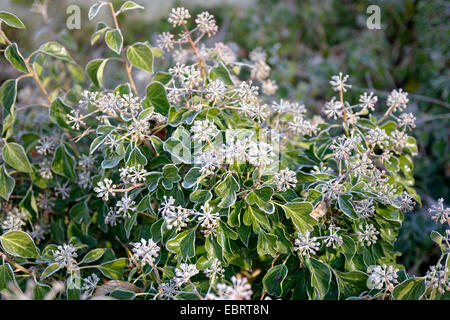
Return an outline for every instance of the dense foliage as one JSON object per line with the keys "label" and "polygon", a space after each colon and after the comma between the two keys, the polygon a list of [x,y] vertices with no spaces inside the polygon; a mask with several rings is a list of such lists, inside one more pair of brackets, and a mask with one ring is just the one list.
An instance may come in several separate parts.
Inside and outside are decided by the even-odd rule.
{"label": "dense foliage", "polygon": [[[441,249],[440,260],[422,277],[410,276],[398,262],[394,247],[404,216],[421,200],[414,189],[413,158],[417,153],[416,141],[408,132],[415,127],[415,116],[405,111],[409,102],[408,92],[394,88],[383,102],[370,90],[353,98],[351,78],[341,73],[332,77],[329,85],[335,94],[324,105],[325,118],[314,116],[302,103],[271,98],[278,90],[278,84],[270,78],[271,71],[266,52],[260,48],[252,49],[247,59],[240,59],[230,47],[220,41],[206,45],[202,42],[218,32],[215,18],[205,10],[194,17],[184,8],[172,9],[167,20],[174,29],[161,34],[154,45],[147,41],[130,43],[117,18],[142,7],[132,1],[126,1],[117,10],[111,2],[98,2],[89,9],[89,20],[95,19],[100,10],[109,11],[113,18],[112,26],[100,21],[90,39],[91,45],[103,41],[109,50],[107,57],[90,60],[83,69],[90,81],[90,86],[79,77],[80,68],[64,46],[58,42],[46,42],[26,57],[6,35],[11,28],[25,28],[24,24],[12,13],[0,12],[5,59],[22,75],[1,84],[0,97],[5,116],[2,126],[0,190],[2,217],[0,288],[4,297],[80,299],[109,296],[119,299],[259,299],[267,297],[286,299],[439,299],[449,297],[449,233],[432,232],[431,237]],[[15,108],[21,81],[33,80],[47,99]],[[104,85],[111,64],[121,66],[127,82],[111,88]],[[434,219],[445,226],[450,222],[450,211],[441,200],[430,210]],[[25,116],[35,108],[47,111],[49,122],[37,126]],[[133,75],[133,69],[141,69],[152,75],[143,95]],[[165,72],[153,70],[164,57],[164,52],[172,52],[174,61],[164,60],[170,65]],[[71,75],[69,81],[59,82],[62,73]],[[374,115],[375,108],[385,110],[379,118]]]}

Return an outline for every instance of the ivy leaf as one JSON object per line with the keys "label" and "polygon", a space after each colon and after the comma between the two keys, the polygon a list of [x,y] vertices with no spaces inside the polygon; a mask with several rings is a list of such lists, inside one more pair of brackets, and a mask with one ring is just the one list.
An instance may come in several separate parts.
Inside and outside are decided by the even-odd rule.
{"label": "ivy leaf", "polygon": [[313,218],[310,214],[311,214],[313,210],[313,206],[308,202],[292,202],[284,205],[280,205],[283,209],[287,217],[290,218],[300,231],[300,232],[304,233],[307,231],[312,230],[313,226],[317,224],[317,220]]}
{"label": "ivy leaf", "polygon": [[262,230],[261,229],[258,235],[257,251],[258,255],[263,256],[268,254],[274,257],[277,255],[276,246],[277,237],[275,235],[266,233]]}
{"label": "ivy leaf", "polygon": [[354,209],[353,205],[350,201],[352,197],[350,194],[343,194],[338,197],[338,204],[341,211],[347,216],[351,219],[358,219],[358,216]]}
{"label": "ivy leaf", "polygon": [[366,283],[369,276],[365,273],[357,270],[348,272],[344,272],[333,270],[335,275],[338,288],[339,296],[340,299],[346,299],[353,296],[357,296],[364,291],[368,289]]}
{"label": "ivy leaf", "polygon": [[28,68],[23,57],[19,51],[16,43],[13,43],[7,47],[4,53],[5,57],[16,69],[25,73],[28,73]]}
{"label": "ivy leaf", "polygon": [[172,239],[166,243],[166,248],[167,250],[180,256],[182,260],[186,260],[195,256],[195,237],[196,227],[186,231],[181,232]]}
{"label": "ivy leaf", "polygon": [[60,43],[51,41],[44,44],[40,46],[39,51],[45,54],[49,55],[58,59],[64,60],[69,62],[75,64],[75,62],[70,55],[64,46],[63,47]]}
{"label": "ivy leaf", "polygon": [[311,274],[311,285],[316,291],[318,298],[322,300],[328,292],[331,280],[331,271],[328,265],[319,260],[312,258],[305,258],[305,263],[309,270]]}
{"label": "ivy leaf", "polygon": [[230,74],[228,70],[222,62],[220,62],[218,67],[212,68],[209,73],[209,79],[212,81],[219,80],[223,82],[224,84],[233,86],[234,84],[231,78]]}
{"label": "ivy leaf", "polygon": [[55,263],[48,265],[46,269],[44,270],[40,276],[40,280],[43,280],[49,277],[56,272],[61,269],[61,264],[59,263]]}
{"label": "ivy leaf", "polygon": [[215,189],[217,194],[221,200],[218,206],[222,208],[229,208],[235,203],[236,199],[236,193],[240,190],[240,186],[231,173],[228,173],[226,177],[222,181]]}
{"label": "ivy leaf", "polygon": [[9,165],[13,168],[21,172],[32,173],[33,170],[30,163],[25,151],[22,146],[16,143],[7,143],[4,147],[2,151],[3,160]]}
{"label": "ivy leaf", "polygon": [[75,170],[76,162],[72,156],[67,150],[65,145],[61,144],[56,150],[54,156],[52,164],[52,170],[56,173],[61,175],[73,181],[76,181],[77,177]]}
{"label": "ivy leaf", "polygon": [[110,30],[106,32],[105,40],[108,47],[113,51],[119,55],[121,54],[121,52],[123,44],[123,37],[121,32],[120,29],[113,29],[115,30]]}
{"label": "ivy leaf", "polygon": [[198,178],[202,175],[199,167],[192,167],[185,176],[183,181],[182,184],[184,188],[188,189],[193,187],[196,185],[197,185]]}
{"label": "ivy leaf", "polygon": [[15,15],[11,13],[3,11],[0,11],[0,21],[4,22],[11,27],[19,29],[25,29],[25,26],[21,20]]}
{"label": "ivy leaf", "polygon": [[4,199],[5,201],[9,201],[9,198],[13,191],[15,186],[15,180],[9,175],[4,166],[5,165],[1,165],[0,168],[0,197]]}
{"label": "ivy leaf", "polygon": [[50,107],[49,114],[50,119],[55,123],[58,124],[59,127],[67,129],[71,129],[71,127],[68,122],[69,120],[67,116],[70,112],[71,112],[72,108],[65,104],[60,98],[56,98],[52,103]]}
{"label": "ivy leaf", "polygon": [[103,72],[105,67],[108,60],[106,59],[97,59],[90,61],[87,65],[85,70],[88,76],[97,88],[101,88],[103,85]]}
{"label": "ivy leaf", "polygon": [[393,291],[393,295],[396,300],[419,300],[425,292],[426,288],[425,278],[411,278],[404,281],[400,284],[395,287]]}
{"label": "ivy leaf", "polygon": [[102,257],[106,250],[107,249],[101,248],[97,248],[90,251],[85,255],[80,263],[91,263],[95,261],[96,261]]}
{"label": "ivy leaf", "polygon": [[126,161],[126,165],[129,166],[136,166],[140,165],[144,166],[147,165],[147,159],[143,154],[139,148],[140,147],[134,147],[128,157]]}
{"label": "ivy leaf", "polygon": [[120,258],[115,260],[107,262],[101,264],[98,268],[101,271],[103,275],[111,279],[115,279],[120,280],[123,278],[123,268],[126,266],[127,260],[126,258]]}
{"label": "ivy leaf", "polygon": [[107,2],[105,2],[101,1],[101,2],[96,3],[91,6],[89,10],[88,15],[89,20],[92,20],[98,13],[100,9],[103,5],[107,5]]}
{"label": "ivy leaf", "polygon": [[248,204],[253,205],[257,205],[259,209],[260,209],[266,213],[269,214],[273,214],[275,209],[273,204],[269,201],[271,198],[273,194],[273,189],[269,187],[264,187],[250,192],[246,197],[246,200]]}
{"label": "ivy leaf", "polygon": [[282,283],[286,277],[288,273],[287,267],[283,264],[271,267],[262,280],[264,288],[268,294],[273,295],[280,298],[283,292]]}
{"label": "ivy leaf", "polygon": [[39,258],[39,253],[37,248],[31,236],[26,233],[22,231],[15,230],[4,233],[0,238],[0,241],[5,251],[14,256],[17,256],[25,258]]}
{"label": "ivy leaf", "polygon": [[13,106],[14,106],[17,95],[17,80],[15,79],[10,79],[8,80],[7,80],[1,85],[0,90],[0,104],[3,105],[7,115],[11,114]]}
{"label": "ivy leaf", "polygon": [[14,273],[9,263],[5,263],[1,265],[0,266],[0,292],[8,288],[8,283],[13,282],[16,286],[17,288],[17,284],[15,278]]}
{"label": "ivy leaf", "polygon": [[144,9],[144,7],[138,4],[133,1],[126,1],[121,7],[119,11],[122,12],[130,10],[140,9]]}
{"label": "ivy leaf", "polygon": [[151,48],[145,43],[139,42],[129,46],[126,53],[128,59],[132,65],[139,68],[149,72],[153,74],[153,56]]}
{"label": "ivy leaf", "polygon": [[155,109],[155,111],[165,116],[169,114],[170,105],[168,101],[166,92],[165,88],[163,84],[157,81],[152,81],[146,88],[147,97],[150,102]]}

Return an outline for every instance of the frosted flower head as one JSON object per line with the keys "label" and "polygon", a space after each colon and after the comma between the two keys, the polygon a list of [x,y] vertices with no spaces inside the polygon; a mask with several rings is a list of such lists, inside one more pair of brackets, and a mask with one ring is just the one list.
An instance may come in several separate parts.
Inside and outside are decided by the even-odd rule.
{"label": "frosted flower head", "polygon": [[116,206],[116,213],[118,214],[122,213],[123,216],[129,218],[131,217],[130,212],[131,211],[132,212],[136,210],[136,207],[132,207],[135,205],[135,201],[132,201],[128,194],[126,194],[120,199],[122,200],[117,201]]}
{"label": "frosted flower head", "polygon": [[335,224],[330,224],[330,225],[328,229],[329,234],[325,236],[324,242],[327,248],[331,246],[335,249],[343,244],[343,238],[338,233],[341,229],[341,228],[334,225]]}
{"label": "frosted flower head", "polygon": [[181,263],[179,267],[175,269],[175,273],[177,277],[176,279],[175,279],[179,286],[184,283],[188,282],[190,279],[192,277],[199,273],[199,270],[197,269],[195,264],[193,264]]}
{"label": "frosted flower head", "polygon": [[63,185],[62,185],[58,182],[56,187],[54,188],[55,192],[55,195],[60,197],[64,200],[70,197],[71,187],[69,187],[69,182],[68,182]]}
{"label": "frosted flower head", "polygon": [[158,36],[157,41],[158,47],[162,49],[162,50],[171,51],[174,47],[174,39],[173,41],[174,36],[170,33],[168,32],[164,32]]}
{"label": "frosted flower head", "polygon": [[140,242],[131,243],[133,247],[132,250],[133,254],[132,259],[135,263],[141,266],[148,264],[151,266],[154,266],[155,260],[158,257],[160,249],[155,242],[151,239],[146,240],[141,238]]}
{"label": "frosted flower head", "polygon": [[55,148],[57,144],[57,142],[53,139],[49,137],[45,137],[41,139],[40,139],[37,146],[36,147],[36,152],[41,155],[48,155],[53,154]]}
{"label": "frosted flower head", "polygon": [[359,101],[363,110],[368,110],[375,111],[375,104],[377,103],[378,99],[378,97],[374,95],[374,94],[372,91],[369,95],[366,91],[363,95],[360,95]]}
{"label": "frosted flower head", "polygon": [[333,97],[330,101],[325,103],[324,109],[324,113],[327,117],[328,118],[332,118],[335,120],[342,117],[343,115],[342,105],[340,101],[337,101],[335,97]]}
{"label": "frosted flower head", "polygon": [[240,83],[240,84],[236,90],[240,100],[244,103],[253,103],[257,101],[258,97],[258,87],[252,85],[252,81],[246,82],[244,81]]}
{"label": "frosted flower head", "polygon": [[108,201],[110,195],[115,196],[115,194],[114,190],[116,187],[116,185],[112,183],[113,181],[107,178],[106,178],[102,181],[98,182],[97,187],[94,188],[94,190],[97,194],[97,197],[101,197],[103,200]]}
{"label": "frosted flower head", "polygon": [[377,127],[369,130],[367,135],[366,138],[367,143],[371,146],[375,146],[377,145],[383,148],[383,146],[387,146],[389,143],[389,138],[384,129],[381,129]]}
{"label": "frosted flower head", "polygon": [[111,208],[108,212],[105,218],[105,223],[106,225],[115,226],[117,225],[117,221],[120,219],[118,218],[122,218],[122,215],[116,212],[117,211],[113,208]]}
{"label": "frosted flower head", "polygon": [[207,296],[208,299],[221,300],[250,300],[253,293],[251,286],[248,282],[247,278],[243,277],[238,277],[234,276],[231,278],[232,284],[231,286],[226,284],[221,283],[217,285],[217,295],[211,294]]}
{"label": "frosted flower head", "polygon": [[218,80],[216,80],[209,83],[208,84],[206,88],[206,96],[205,96],[207,100],[213,103],[217,103],[221,101],[225,96],[225,86],[222,81]]}
{"label": "frosted flower head", "polygon": [[299,251],[299,253],[303,256],[311,257],[309,256],[314,255],[315,255],[319,249],[320,245],[320,243],[317,238],[318,237],[311,237],[311,232],[307,231],[303,234],[299,232],[296,234],[296,238],[294,244],[294,251]]}
{"label": "frosted flower head", "polygon": [[268,80],[263,81],[261,86],[262,90],[263,93],[268,96],[274,95],[277,91],[278,90],[278,86],[274,80],[266,79]]}
{"label": "frosted flower head", "polygon": [[342,72],[340,72],[339,75],[335,75],[331,77],[330,83],[333,88],[334,91],[339,91],[346,92],[347,90],[347,88],[351,88],[351,85],[347,84],[346,83],[349,77],[349,75],[347,75],[343,76]]}
{"label": "frosted flower head", "polygon": [[197,15],[195,22],[196,23],[198,27],[200,32],[208,34],[208,36],[214,35],[218,31],[218,27],[215,20],[213,15],[206,11],[203,12]]}
{"label": "frosted flower head", "polygon": [[96,288],[98,283],[100,280],[98,276],[94,273],[91,274],[91,275],[86,278],[83,279],[84,284],[83,282],[82,290],[83,290],[85,295],[89,297],[92,296],[92,295]]}
{"label": "frosted flower head", "polygon": [[218,223],[220,217],[218,212],[214,213],[213,214],[212,209],[209,205],[209,203],[205,203],[201,208],[201,211],[197,213],[198,217],[198,222],[201,223],[202,231],[202,232],[205,236],[206,237],[212,234],[214,235],[217,231]]}
{"label": "frosted flower head", "polygon": [[75,258],[78,256],[76,252],[76,248],[73,245],[69,244],[64,244],[62,245],[58,245],[56,250],[54,250],[53,255],[54,253],[55,262],[59,263],[61,267],[65,267],[69,269],[73,269],[77,264]]}
{"label": "frosted flower head", "polygon": [[215,137],[218,132],[217,128],[214,123],[214,122],[207,119],[205,120],[195,120],[193,125],[191,128],[191,132],[194,134],[192,139],[199,142],[210,141]]}
{"label": "frosted flower head", "polygon": [[437,224],[438,222],[442,224],[446,223],[450,224],[450,208],[448,207],[444,207],[444,200],[445,199],[442,198],[438,199],[437,203],[433,204],[428,210],[428,212],[433,216],[431,217]]}
{"label": "frosted flower head", "polygon": [[394,89],[390,94],[388,97],[387,101],[387,105],[392,111],[393,112],[397,111],[401,111],[407,108],[407,104],[409,103],[408,94],[407,92],[403,92],[401,88],[398,91]]}
{"label": "frosted flower head", "polygon": [[1,228],[2,228],[4,232],[15,230],[22,230],[22,227],[25,226],[25,222],[22,219],[22,218],[13,214],[8,214],[4,219],[1,224]]}
{"label": "frosted flower head", "polygon": [[367,281],[367,285],[369,289],[386,289],[392,291],[396,283],[398,283],[397,276],[398,278],[397,272],[400,271],[391,266],[381,265],[376,265],[374,266],[369,266],[367,270],[369,277]]}
{"label": "frosted flower head", "polygon": [[291,188],[294,188],[297,182],[296,176],[296,172],[292,171],[288,169],[284,169],[282,170],[276,174],[274,178],[277,184],[278,190],[284,192]]}
{"label": "frosted flower head", "polygon": [[447,275],[449,271],[448,268],[441,264],[435,266],[431,266],[429,271],[427,271],[426,276],[426,286],[434,290],[438,290],[438,293],[445,294],[445,291],[450,291],[450,281]]}
{"label": "frosted flower head", "polygon": [[211,266],[207,268],[203,271],[206,276],[211,279],[214,277],[223,277],[223,273],[226,271],[221,267],[221,262],[216,258],[215,257],[214,261]]}
{"label": "frosted flower head", "polygon": [[377,242],[379,233],[380,233],[374,226],[373,224],[366,224],[365,226],[361,225],[359,225],[359,227],[357,231],[358,240],[362,246],[366,245],[369,246]]}
{"label": "frosted flower head", "polygon": [[404,127],[407,129],[412,129],[416,127],[415,120],[416,122],[416,117],[411,113],[404,113],[399,116],[398,123],[400,127]]}
{"label": "frosted flower head", "polygon": [[168,22],[172,24],[174,26],[172,27],[180,26],[184,24],[186,24],[187,21],[191,16],[188,10],[183,7],[179,7],[177,8],[172,8],[172,9],[169,15]]}
{"label": "frosted flower head", "polygon": [[375,212],[375,207],[372,199],[364,199],[362,200],[353,202],[356,213],[362,218],[369,218],[373,216]]}

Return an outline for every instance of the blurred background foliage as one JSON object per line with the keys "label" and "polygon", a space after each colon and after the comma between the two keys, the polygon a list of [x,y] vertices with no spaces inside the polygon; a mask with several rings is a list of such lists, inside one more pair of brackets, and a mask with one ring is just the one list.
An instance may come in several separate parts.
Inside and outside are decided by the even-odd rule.
{"label": "blurred background foliage", "polygon": [[[450,154],[449,150],[450,120],[450,1],[438,0],[374,0],[370,1],[340,0],[210,0],[204,1],[136,0],[147,9],[129,14],[126,20],[119,15],[119,23],[126,34],[125,43],[148,40],[155,45],[157,35],[169,29],[169,25],[165,18],[171,7],[184,6],[190,10],[192,16],[206,9],[214,14],[220,29],[214,40],[234,44],[240,56],[245,57],[256,47],[262,47],[267,53],[273,70],[272,77],[280,86],[276,97],[301,101],[315,114],[320,114],[326,98],[333,95],[328,82],[332,75],[341,72],[349,74],[355,89],[350,101],[355,102],[362,91],[374,91],[380,98],[380,114],[387,94],[394,88],[402,88],[410,93],[409,111],[417,117],[417,127],[414,132],[419,148],[419,154],[415,159],[416,189],[422,199],[422,207],[417,206],[416,211],[406,215],[396,248],[403,254],[399,258],[411,274],[424,274],[430,264],[435,263],[439,253],[429,237],[430,230],[438,228],[427,215],[427,209],[441,196],[448,206],[450,197]],[[87,19],[88,7],[96,1],[42,0],[3,0],[1,10],[12,11],[25,21],[28,29],[34,32],[32,38],[20,30],[7,30],[16,34],[9,34],[27,54],[45,41],[57,39],[70,49],[72,56],[82,65],[108,51],[101,42],[92,47],[85,37],[95,29],[97,21],[110,19],[106,12],[93,22]],[[55,88],[73,79],[81,85],[86,81],[81,67],[73,66],[66,70],[56,64],[52,69],[58,79]],[[66,26],[67,6],[77,3],[81,8],[81,30],[68,30]],[[369,30],[366,25],[368,6],[374,4],[381,8],[381,30]],[[14,70],[1,60],[0,82],[15,76]],[[25,86],[18,102],[25,104],[30,97],[37,99],[40,94]],[[140,89],[144,91],[149,75],[142,72],[136,75]],[[157,60],[157,68],[164,70],[171,59]],[[116,73],[110,70],[107,81],[118,82],[126,79],[115,79]],[[116,0],[117,7],[124,1]]]}

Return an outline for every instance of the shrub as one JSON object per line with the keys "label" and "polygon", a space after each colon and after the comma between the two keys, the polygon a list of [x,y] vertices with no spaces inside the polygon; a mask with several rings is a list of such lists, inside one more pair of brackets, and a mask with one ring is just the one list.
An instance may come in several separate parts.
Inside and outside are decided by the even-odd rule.
{"label": "shrub", "polygon": [[[193,18],[185,8],[172,9],[168,20],[179,37],[167,32],[160,35],[157,48],[147,41],[124,45],[125,39],[116,17],[141,6],[127,0],[117,12],[109,1],[94,4],[89,11],[89,19],[94,19],[99,10],[109,10],[114,18],[112,27],[100,22],[91,38],[91,44],[103,39],[110,50],[108,57],[95,59],[87,63],[85,72],[92,83],[87,90],[74,76],[69,86],[57,84],[59,67],[76,74],[77,65],[67,50],[58,42],[48,42],[25,58],[4,32],[0,33],[6,44],[5,57],[22,75],[4,82],[0,90],[0,99],[6,115],[2,129],[2,164],[0,170],[0,196],[4,199],[1,242],[3,262],[0,286],[5,297],[84,299],[108,296],[121,299],[260,299],[269,297],[287,299],[435,299],[448,297],[449,232],[444,236],[434,232],[431,237],[443,249],[441,258],[425,277],[410,277],[396,261],[395,241],[404,216],[420,199],[413,188],[413,157],[417,152],[415,140],[406,133],[415,126],[413,114],[403,112],[408,102],[408,94],[400,89],[392,91],[387,100],[387,110],[379,120],[372,114],[379,99],[372,93],[363,93],[357,102],[346,101],[346,93],[351,87],[348,75],[334,75],[329,83],[337,95],[324,105],[328,122],[317,116],[309,117],[306,107],[296,102],[270,99],[278,87],[271,79],[265,52],[258,48],[251,52],[248,59],[240,60],[232,49],[220,42],[206,48],[200,41],[215,34],[218,30],[214,17],[205,11]],[[20,80],[31,77],[49,101],[20,108],[14,107]],[[28,122],[19,123],[20,114],[36,108],[48,109],[49,123],[40,132]],[[128,81],[111,89],[104,86],[104,72],[115,62],[121,63]],[[138,92],[132,72],[136,67],[154,75],[143,94]],[[154,72],[154,58],[164,58],[163,51],[172,51],[176,63],[166,71]],[[436,221],[449,224],[449,210],[441,203],[432,209]],[[2,13],[0,19],[9,27],[24,28],[23,23],[14,14]]]}

